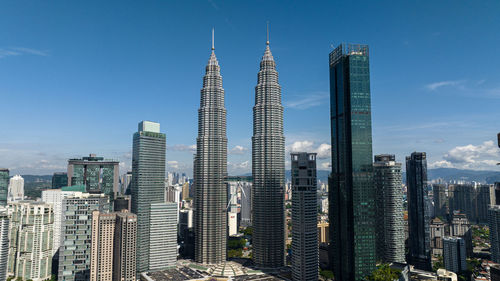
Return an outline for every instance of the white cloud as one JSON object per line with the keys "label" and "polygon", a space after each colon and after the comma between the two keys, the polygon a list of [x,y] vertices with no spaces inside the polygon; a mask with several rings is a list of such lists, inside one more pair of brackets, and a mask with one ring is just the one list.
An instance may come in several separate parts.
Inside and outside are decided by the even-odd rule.
{"label": "white cloud", "polygon": [[238,162],[236,163],[232,162],[228,162],[228,173],[231,175],[241,175],[252,172],[251,171],[251,165],[250,161],[246,160],[248,161]]}
{"label": "white cloud", "polygon": [[312,147],[314,143],[311,141],[306,140],[304,141],[297,141],[293,143],[290,147],[290,151],[293,152],[306,152],[314,150],[312,148]]}
{"label": "white cloud", "polygon": [[457,146],[443,155],[443,160],[436,161],[429,164],[430,169],[431,168],[443,167],[452,168],[482,170],[494,169],[496,164],[500,161],[500,151],[493,141],[486,141],[479,145],[473,145],[471,144],[463,146]]}
{"label": "white cloud", "polygon": [[290,152],[312,152],[317,153],[317,158],[320,159],[329,159],[331,156],[331,145],[326,143],[323,143],[318,146],[315,146],[313,141],[305,140],[303,141],[297,141],[291,144],[287,149]]}
{"label": "white cloud", "polygon": [[331,166],[330,162],[323,162],[325,163],[321,163],[320,167],[324,169],[330,169],[331,167]]}
{"label": "white cloud", "polygon": [[442,161],[436,161],[428,164],[428,168],[453,168],[453,164],[448,161],[444,160],[440,160]]}
{"label": "white cloud", "polygon": [[196,151],[196,144],[190,145],[180,144],[176,144],[178,145],[168,146],[167,151],[169,150],[174,151],[187,151],[191,153],[195,153]]}
{"label": "white cloud", "polygon": [[306,109],[324,104],[328,99],[329,98],[329,94],[325,92],[321,92],[317,93],[309,94],[293,100],[289,100],[284,102],[285,107],[297,109]]}
{"label": "white cloud", "polygon": [[442,87],[452,86],[455,87],[462,86],[465,81],[461,80],[455,80],[451,81],[441,81],[432,83],[425,85],[425,89],[426,88],[429,90],[434,91]]}
{"label": "white cloud", "polygon": [[27,54],[31,55],[44,56],[49,56],[48,52],[29,48],[21,47],[13,47],[9,48],[4,48],[0,49],[0,58],[2,58],[12,56],[18,56]]}
{"label": "white cloud", "polygon": [[324,144],[320,144],[320,145],[316,150],[318,160],[319,159],[329,159],[331,156],[331,146],[330,144],[322,143]]}
{"label": "white cloud", "polygon": [[245,154],[248,150],[249,149],[242,146],[238,145],[237,145],[229,151],[229,154],[241,155]]}
{"label": "white cloud", "polygon": [[172,161],[167,161],[168,168],[171,169],[179,169],[179,162],[174,160],[170,160]]}

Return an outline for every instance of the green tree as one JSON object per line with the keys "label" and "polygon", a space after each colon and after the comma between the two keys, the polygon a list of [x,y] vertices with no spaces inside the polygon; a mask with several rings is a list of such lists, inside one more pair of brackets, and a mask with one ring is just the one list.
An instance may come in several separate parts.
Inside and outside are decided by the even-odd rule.
{"label": "green tree", "polygon": [[438,260],[434,263],[433,267],[433,271],[436,272],[437,272],[438,269],[443,268],[444,268],[443,258],[442,256],[438,256]]}
{"label": "green tree", "polygon": [[247,241],[243,238],[239,239],[229,239],[227,243],[229,249],[236,249],[243,248],[245,246],[246,242]]}
{"label": "green tree", "polygon": [[253,231],[253,228],[252,227],[248,227],[244,229],[243,233],[246,235],[252,235]]}
{"label": "green tree", "polygon": [[332,271],[328,270],[320,270],[320,274],[323,278],[328,279],[333,279],[334,277],[334,275]]}
{"label": "green tree", "polygon": [[379,266],[378,266],[376,270],[372,272],[372,273],[368,278],[369,281],[393,281],[398,279],[399,277],[400,271],[395,269],[389,268],[391,267],[387,264],[383,264]]}
{"label": "green tree", "polygon": [[232,249],[228,251],[228,258],[242,257],[243,256],[243,252],[241,248],[239,249]]}

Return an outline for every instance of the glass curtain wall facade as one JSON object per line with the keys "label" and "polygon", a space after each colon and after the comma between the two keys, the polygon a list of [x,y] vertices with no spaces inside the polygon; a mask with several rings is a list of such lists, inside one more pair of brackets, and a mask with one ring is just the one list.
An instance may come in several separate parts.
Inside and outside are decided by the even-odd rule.
{"label": "glass curtain wall facade", "polygon": [[112,210],[113,202],[115,195],[119,190],[119,161],[106,160],[102,157],[98,157],[94,154],[90,154],[89,157],[84,157],[80,159],[70,159],[68,162],[68,179],[70,182],[71,186],[80,185],[86,185],[86,192],[95,193],[104,193],[110,198],[110,210]]}
{"label": "glass curtain wall facade", "polygon": [[361,280],[367,276],[375,269],[376,253],[375,235],[376,231],[375,220],[375,191],[373,179],[371,114],[369,59],[369,51],[367,45],[342,44],[330,53],[329,59],[330,75],[330,85],[332,164],[332,173],[329,180],[329,198],[330,202],[329,207],[331,241],[330,246],[329,260],[337,280]]}
{"label": "glass curtain wall facade", "polygon": [[160,203],[164,203],[165,193],[165,189],[164,185],[165,177],[166,145],[166,135],[160,132],[160,124],[148,121],[144,121],[139,124],[138,132],[134,133],[133,142],[132,169],[132,180],[131,185],[132,205],[131,203],[132,213],[137,214],[137,260],[136,267],[138,273],[148,271],[150,266],[150,232],[151,224],[150,220],[151,204]]}
{"label": "glass curtain wall facade", "polygon": [[58,189],[63,187],[68,186],[68,178],[67,173],[63,172],[57,172],[53,174],[52,181],[52,189]]}
{"label": "glass curtain wall facade", "polygon": [[9,170],[7,169],[0,168],[0,206],[6,206],[7,204],[8,191],[9,181]]}
{"label": "glass curtain wall facade", "polygon": [[428,199],[427,192],[427,165],[425,152],[415,152],[406,158],[406,172],[408,193],[407,191],[408,213],[409,240],[409,253],[408,262],[419,269],[431,271],[431,265],[430,232],[430,215],[426,203]]}

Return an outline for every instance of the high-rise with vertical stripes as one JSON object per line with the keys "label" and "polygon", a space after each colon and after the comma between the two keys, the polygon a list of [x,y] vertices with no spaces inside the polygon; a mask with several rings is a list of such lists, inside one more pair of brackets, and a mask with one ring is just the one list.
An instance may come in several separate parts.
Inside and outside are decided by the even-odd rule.
{"label": "high-rise with vertical stripes", "polygon": [[212,50],[203,80],[203,86],[201,90],[200,107],[198,111],[198,126],[197,151],[195,156],[194,171],[195,199],[194,197],[195,257],[196,262],[206,264],[218,264],[226,261],[227,223],[226,205],[227,201],[227,192],[224,178],[227,174],[227,147],[226,124],[226,111],[224,103],[224,90],[222,86],[222,77],[220,73],[220,67],[212,44]]}
{"label": "high-rise with vertical stripes", "polygon": [[9,228],[9,220],[7,210],[0,205],[0,281],[5,281],[7,277],[7,267],[9,247],[9,240],[8,236]]}
{"label": "high-rise with vertical stripes", "polygon": [[138,273],[148,271],[151,263],[150,258],[150,250],[151,208],[151,204],[164,203],[164,198],[165,190],[164,186],[165,174],[166,148],[166,135],[160,132],[160,124],[148,121],[143,121],[139,123],[138,132],[134,133],[133,142],[132,169],[132,180],[131,184],[132,204],[131,208],[133,213],[137,215],[137,241],[136,268]]}
{"label": "high-rise with vertical stripes", "polygon": [[284,206],[284,167],[285,161],[284,156],[285,150],[284,146],[283,119],[283,107],[281,103],[281,87],[278,81],[278,73],[276,69],[276,65],[267,40],[265,52],[260,63],[260,70],[257,77],[257,85],[255,89],[255,105],[253,109],[252,165],[253,187],[252,191],[253,231],[253,258],[256,265],[263,268],[277,268],[284,266],[285,256],[284,241],[285,237]]}
{"label": "high-rise with vertical stripes", "polygon": [[404,228],[403,209],[402,174],[401,168],[402,164],[395,161],[395,155],[384,154],[374,156],[374,180],[377,197],[376,198],[376,220],[377,224],[376,233],[377,261],[387,262],[386,263],[396,262],[405,263],[405,239]]}

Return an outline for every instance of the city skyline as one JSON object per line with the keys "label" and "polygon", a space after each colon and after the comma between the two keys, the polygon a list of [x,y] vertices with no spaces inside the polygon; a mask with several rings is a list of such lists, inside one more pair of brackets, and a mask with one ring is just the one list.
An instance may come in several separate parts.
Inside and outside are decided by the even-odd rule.
{"label": "city skyline", "polygon": [[[495,101],[500,97],[499,86],[494,80],[498,73],[492,62],[500,55],[488,51],[488,59],[471,61],[460,59],[463,53],[482,49],[475,46],[495,46],[500,39],[494,35],[499,25],[494,19],[499,3],[476,3],[454,2],[451,8],[446,2],[427,4],[394,4],[386,11],[367,1],[364,5],[317,3],[319,5],[266,3],[267,9],[263,11],[251,3],[232,3],[213,0],[192,8],[178,2],[116,5],[105,3],[101,5],[32,3],[21,8],[19,3],[1,3],[0,24],[5,27],[0,33],[4,40],[0,46],[0,92],[6,104],[22,104],[2,111],[2,117],[11,121],[1,125],[2,131],[17,132],[7,135],[0,143],[0,166],[11,169],[11,174],[47,174],[65,170],[67,159],[94,153],[122,161],[122,173],[128,170],[131,156],[130,135],[139,119],[161,122],[170,137],[167,152],[167,170],[191,172],[193,147],[196,135],[197,80],[202,75],[204,56],[210,45],[210,29],[215,25],[219,57],[227,93],[228,127],[228,170],[232,175],[251,172],[251,114],[256,66],[265,37],[265,23],[269,20],[275,55],[280,62],[280,80],[283,86],[284,124],[287,152],[304,150],[318,152],[318,169],[327,169],[329,155],[328,94],[328,67],[324,60],[333,46],[344,41],[370,44],[372,52],[373,130],[374,154],[392,153],[400,163],[410,151],[427,151],[430,168],[444,166],[495,170],[493,160],[499,157],[493,143],[494,122],[500,114],[494,110]],[[356,14],[348,26],[335,26],[330,21],[332,16],[342,23],[350,15],[339,12],[356,8]],[[154,104],[132,111],[125,111],[144,98],[158,100]],[[281,8],[285,15],[303,16],[305,20],[292,22],[277,12]],[[73,114],[75,103],[94,114]],[[21,21],[20,11],[31,17],[33,21]],[[477,18],[469,12],[471,7],[484,16]],[[107,8],[115,10],[113,15],[106,14]],[[380,38],[378,30],[384,30],[384,39]],[[425,12],[427,21],[420,22]]]}

